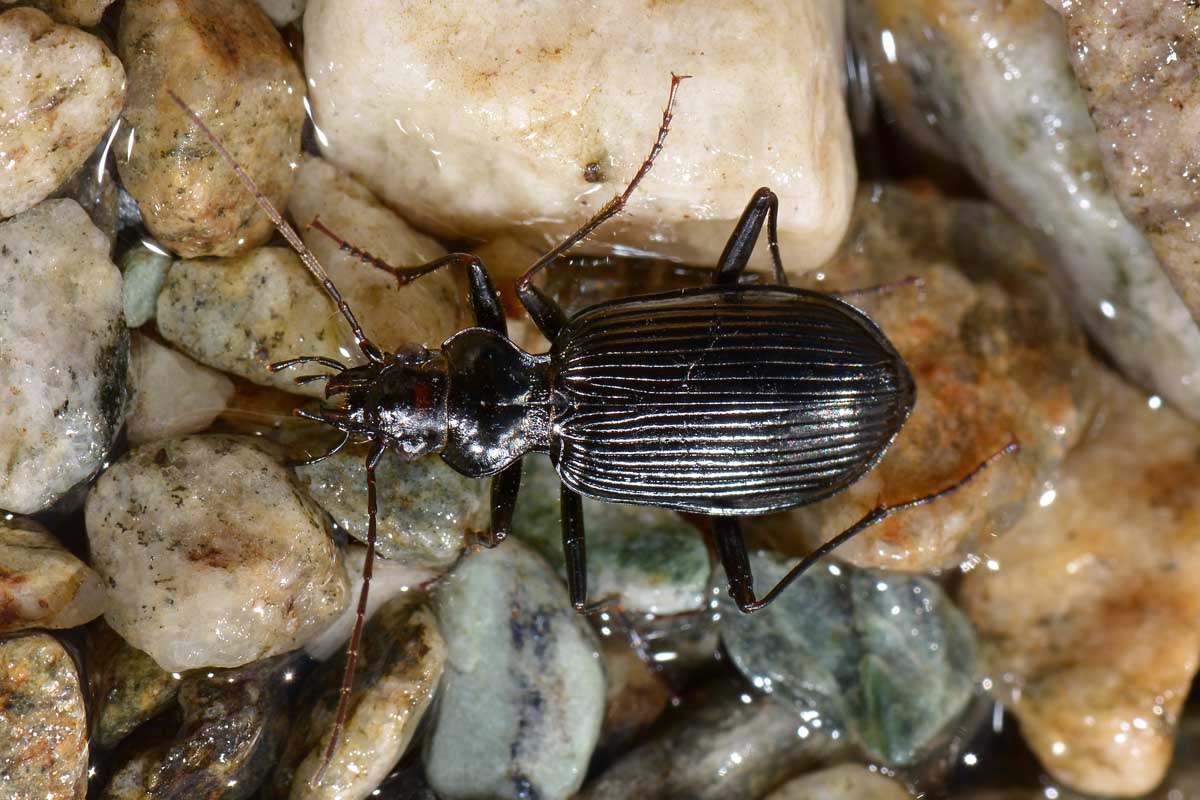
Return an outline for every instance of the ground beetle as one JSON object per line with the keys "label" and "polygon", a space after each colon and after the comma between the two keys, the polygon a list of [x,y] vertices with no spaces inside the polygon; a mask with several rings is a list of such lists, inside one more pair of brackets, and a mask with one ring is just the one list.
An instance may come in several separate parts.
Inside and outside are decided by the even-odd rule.
{"label": "ground beetle", "polygon": [[[873,467],[900,430],[915,403],[915,384],[902,358],[870,318],[836,296],[788,287],[777,242],[777,197],[767,187],[756,191],[719,258],[714,285],[604,302],[570,317],[530,279],[620,211],[663,148],[681,76],[674,76],[656,143],[630,183],[585,225],[537,261],[516,284],[518,298],[552,346],[549,354],[527,354],[508,338],[504,310],[483,264],[471,254],[454,253],[416,267],[394,267],[346,242],[315,219],[312,224],[358,258],[392,274],[400,284],[451,264],[466,271],[476,325],[448,338],[437,351],[414,345],[389,354],[371,342],[317,260],[195,114],[174,98],[230,164],[347,319],[367,364],[351,367],[323,357],[302,357],[274,364],[273,371],[315,362],[337,372],[298,378],[299,383],[326,379],[325,398],[342,402],[299,414],[341,430],[340,443],[306,464],[330,456],[352,438],[374,443],[368,459],[368,553],[333,738],[326,751],[327,764],[343,723],[369,588],[376,533],[376,463],[388,448],[409,459],[436,453],[461,474],[491,480],[491,527],[484,543],[491,548],[507,537],[517,498],[523,454],[547,451],[561,479],[562,528],[570,599],[576,609],[586,609],[586,575],[581,495],[709,515],[733,600],[744,613],[763,608],[817,560],[858,533],[898,510],[930,502],[963,485],[995,458],[1018,447],[1014,440],[952,485],[936,493],[893,506],[880,506],[798,563],[774,588],[758,599],[737,518],[809,504],[838,493]],[[774,285],[739,283],[765,222],[774,272]]]}

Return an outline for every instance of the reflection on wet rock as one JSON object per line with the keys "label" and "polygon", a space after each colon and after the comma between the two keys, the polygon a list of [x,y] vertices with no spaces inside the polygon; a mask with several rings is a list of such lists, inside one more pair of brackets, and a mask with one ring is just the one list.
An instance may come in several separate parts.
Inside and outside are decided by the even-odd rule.
{"label": "reflection on wet rock", "polygon": [[1045,267],[1022,230],[992,205],[921,196],[898,188],[875,186],[861,192],[851,233],[838,256],[804,287],[849,292],[844,298],[870,315],[892,341],[914,375],[917,390],[914,411],[879,465],[834,498],[750,523],[780,551],[799,554],[841,532],[878,505],[902,503],[947,488],[1015,437],[1021,451],[1000,458],[972,481],[934,503],[896,513],[840,548],[837,555],[862,566],[924,571],[956,566],[984,535],[1002,533],[1037,496],[1039,486],[1081,434],[1089,418],[1091,366],[1080,331],[1044,277]]}
{"label": "reflection on wet rock", "polygon": [[125,74],[120,62],[98,38],[70,26],[57,24],[39,10],[19,8],[0,13],[0,218],[12,216],[36,206],[83,164],[119,113],[125,97]]}
{"label": "reflection on wet rock", "polygon": [[178,700],[182,712],[183,724],[165,748],[161,740],[148,743],[146,750],[133,754],[115,773],[105,794],[108,799],[144,797],[159,800],[192,800],[199,798],[242,800],[254,796],[282,751],[288,728],[288,697],[302,665],[302,656],[286,654],[235,669],[188,673],[180,682]]}
{"label": "reflection on wet rock", "polygon": [[579,796],[581,800],[624,800],[635,797],[645,800],[667,800],[674,797],[701,800],[759,797],[791,776],[845,754],[849,746],[811,728],[789,705],[726,681],[700,687],[682,699],[683,713],[668,726],[662,727],[591,782]]}
{"label": "reflection on wet rock", "polygon": [[111,749],[136,727],[168,707],[177,695],[180,676],[163,670],[146,654],[128,644],[102,620],[87,629],[87,659],[90,690],[93,703],[92,710],[94,743],[100,748]]}
{"label": "reflection on wet rock", "polygon": [[[621,505],[584,498],[583,505],[586,535],[589,600],[593,602],[615,597],[626,610],[664,615],[696,610],[703,604],[712,570],[708,550],[699,531],[674,512],[646,506]],[[565,575],[560,514],[560,482],[548,458],[536,453],[525,458],[519,501],[513,523],[514,534],[531,544]]]}
{"label": "reflection on wet rock", "polygon": [[328,660],[311,678],[300,705],[308,711],[293,726],[282,762],[274,774],[272,798],[358,800],[369,797],[401,758],[422,719],[441,677],[446,651],[431,611],[422,603],[401,595],[384,604],[365,627],[344,729],[320,785],[310,783],[321,765],[332,730],[346,657]]}
{"label": "reflection on wet rock", "polygon": [[84,698],[75,663],[61,644],[47,634],[32,634],[0,640],[0,782],[4,797],[14,800],[81,800],[86,788],[88,761],[87,725]]}
{"label": "reflection on wet rock", "polygon": [[321,356],[352,365],[359,356],[353,336],[318,283],[312,279],[294,252],[284,247],[263,247],[246,255],[217,260],[181,260],[171,266],[158,298],[157,325],[162,336],[197,361],[259,384],[316,397],[324,395],[321,383],[298,386],[292,380],[306,369],[270,373],[269,364],[299,356]]}
{"label": "reflection on wet rock", "polygon": [[88,497],[86,512],[88,535],[94,566],[109,586],[108,623],[132,645],[148,653],[163,669],[180,670],[206,666],[235,666],[298,647],[333,621],[349,602],[347,580],[340,554],[330,538],[320,509],[302,493],[286,470],[249,438],[207,435],[160,441],[131,450],[103,474]]}
{"label": "reflection on wet rock", "polygon": [[545,561],[519,541],[510,539],[499,548],[472,553],[438,590],[438,621],[448,649],[441,696],[424,756],[427,778],[438,794],[452,800],[477,797],[566,799],[580,787],[598,735],[604,710],[605,680],[597,643],[582,617],[571,608],[563,583]]}
{"label": "reflection on wet rock", "polygon": [[30,519],[0,515],[0,633],[32,628],[71,628],[85,623],[104,613],[105,601],[104,587],[98,575],[60,544],[56,538],[40,524]]}
{"label": "reflection on wet rock", "polygon": [[[734,663],[756,686],[790,703],[810,728],[834,735],[848,736],[862,745],[872,758],[893,764],[908,764],[929,747],[963,710],[974,691],[975,639],[970,625],[934,581],[921,577],[831,565],[815,567],[766,609],[747,616],[729,604],[721,620],[722,639]],[[759,597],[785,575],[792,562],[766,552],[752,555],[751,562]]]}
{"label": "reflection on wet rock", "polygon": [[[962,161],[990,194],[1023,223],[1055,262],[1073,309],[1093,336],[1131,378],[1174,403],[1189,416],[1200,420],[1200,331],[1140,231],[1125,218],[1104,173],[1102,158],[1125,159],[1127,139],[1115,150],[1096,138],[1087,102],[1075,80],[1060,18],[1041,0],[924,0],[914,3],[892,0],[858,0],[851,18],[857,22],[857,36],[871,64],[873,81],[904,133],[949,158]],[[1129,181],[1152,183],[1143,174],[1126,171]],[[1087,65],[1114,57],[1094,52]],[[1129,190],[1124,177],[1116,177],[1117,190]]]}
{"label": "reflection on wet rock", "polygon": [[1081,791],[1130,797],[1149,790],[1161,780],[1169,759],[1177,715],[1196,671],[1200,634],[1200,429],[1173,411],[1113,378],[1090,438],[1067,458],[1059,474],[1045,487],[1040,505],[1017,526],[984,550],[984,561],[967,576],[960,596],[982,639],[981,659],[995,694],[1013,710],[1029,745],[1052,775]]}
{"label": "reflection on wet rock", "polygon": [[146,225],[160,243],[187,258],[244,253],[266,242],[273,230],[271,223],[212,145],[167,95],[168,88],[182,98],[207,124],[275,206],[283,207],[293,180],[292,162],[299,156],[304,92],[302,77],[281,37],[256,3],[239,0],[129,0],[124,3],[118,27],[118,51],[129,73],[129,97],[123,112],[122,133],[115,149],[122,183],[136,199]]}
{"label": "reflection on wet rock", "polygon": [[843,24],[842,3],[685,5],[622,0],[606,3],[603,14],[582,14],[568,2],[504,5],[395,3],[380,7],[366,0],[312,0],[305,13],[305,58],[315,119],[325,157],[364,179],[373,191],[419,226],[453,239],[515,233],[545,251],[624,188],[656,139],[671,72],[698,76],[682,85],[667,147],[624,213],[589,238],[591,247],[621,245],[695,263],[713,263],[753,191],[767,183],[781,193],[780,234],[789,267],[800,273],[827,259],[845,228],[853,193],[854,163],[839,81]]}
{"label": "reflection on wet rock", "polygon": [[233,383],[223,375],[202,365],[142,334],[134,332],[131,339],[130,362],[130,381],[132,392],[126,424],[127,438],[132,445],[198,432],[208,427],[223,410],[234,392]]}
{"label": "reflection on wet rock", "polygon": [[[377,465],[378,507],[377,552],[379,556],[416,568],[446,569],[457,559],[463,550],[468,536],[485,529],[488,521],[487,481],[465,477],[453,470],[437,454],[409,461],[389,449]],[[359,541],[366,542],[368,531],[366,473],[365,460],[370,447],[346,447],[336,455],[312,465],[296,468],[297,476],[308,492],[333,518],[342,529]],[[328,448],[333,442],[313,444],[313,454]]]}
{"label": "reflection on wet rock", "polygon": [[0,394],[0,508],[21,514],[42,511],[100,468],[119,431],[125,413],[128,333],[121,317],[121,277],[108,258],[109,243],[74,200],[50,200],[0,225],[0,318],[4,323],[0,342],[0,375],[4,375],[5,391]]}

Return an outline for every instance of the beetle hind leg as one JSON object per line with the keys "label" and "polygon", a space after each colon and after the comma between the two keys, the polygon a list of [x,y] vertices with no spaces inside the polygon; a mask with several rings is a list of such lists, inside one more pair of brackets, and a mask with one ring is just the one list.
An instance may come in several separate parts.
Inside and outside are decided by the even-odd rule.
{"label": "beetle hind leg", "polygon": [[584,535],[583,509],[581,496],[564,484],[561,488],[561,508],[563,545],[566,564],[568,589],[571,602],[576,611],[583,613],[588,610],[587,597],[586,553]]}
{"label": "beetle hind leg", "polygon": [[755,192],[734,229],[719,259],[714,282],[718,285],[733,285],[739,282],[746,269],[765,222],[767,227],[767,237],[774,270],[775,285],[787,285],[778,243],[778,198],[769,188],[763,187]]}

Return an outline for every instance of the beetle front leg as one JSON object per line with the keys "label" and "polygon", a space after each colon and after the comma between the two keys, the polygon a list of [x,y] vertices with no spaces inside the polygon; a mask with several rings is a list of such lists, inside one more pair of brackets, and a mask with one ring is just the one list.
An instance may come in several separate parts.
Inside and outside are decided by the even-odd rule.
{"label": "beetle front leg", "polygon": [[729,583],[730,596],[741,611],[748,613],[756,608],[757,604],[753,586],[753,577],[748,555],[739,522],[736,517],[712,517],[712,527],[719,557],[721,561]]}
{"label": "beetle front leg", "polygon": [[494,548],[507,538],[511,532],[511,527],[520,488],[522,469],[522,460],[518,459],[493,477],[491,485],[491,515],[489,532],[481,541],[486,548]]}
{"label": "beetle front leg", "polygon": [[740,218],[719,259],[715,281],[716,285],[732,285],[738,283],[746,268],[761,233],[762,226],[766,221],[768,243],[774,268],[774,276],[776,285],[788,285],[779,250],[777,225],[778,213],[778,198],[769,188],[763,187],[756,191]]}
{"label": "beetle front leg", "polygon": [[581,496],[564,484],[561,488],[561,510],[563,545],[566,564],[568,589],[571,602],[576,611],[583,612],[587,609],[587,590],[586,557],[582,501]]}

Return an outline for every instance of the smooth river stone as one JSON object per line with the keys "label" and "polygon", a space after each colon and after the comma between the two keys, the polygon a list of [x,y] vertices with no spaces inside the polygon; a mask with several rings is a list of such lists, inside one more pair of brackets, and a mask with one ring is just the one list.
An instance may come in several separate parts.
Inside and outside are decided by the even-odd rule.
{"label": "smooth river stone", "polygon": [[0,517],[0,634],[28,628],[69,628],[81,625],[101,615],[105,606],[105,588],[98,575],[70,552],[49,532],[34,520],[4,515]]}
{"label": "smooth river stone", "polygon": [[38,8],[57,20],[72,25],[84,27],[90,27],[98,24],[105,10],[114,0],[0,0],[0,4],[10,4],[18,3],[24,6],[30,6]]}
{"label": "smooth river stone", "polygon": [[[363,179],[372,190],[416,225],[448,238],[490,238],[508,231],[546,250],[624,188],[654,144],[672,72],[696,76],[681,85],[672,130],[663,153],[624,213],[589,238],[589,247],[622,246],[696,263],[714,263],[752,193],[766,183],[780,194],[780,236],[786,263],[799,274],[822,263],[832,253],[845,228],[852,201],[855,169],[841,91],[843,16],[841,3],[682,5],[616,0],[598,14],[581,2],[547,0],[515,6],[403,2],[380,6],[368,0],[312,0],[305,12],[305,59],[314,114],[325,157]],[[765,246],[756,255],[756,263],[767,264]]]}
{"label": "smooth river stone", "polygon": [[223,411],[234,393],[234,384],[222,374],[204,366],[144,335],[135,332],[132,336],[130,365],[132,393],[126,431],[129,443],[135,446],[148,442],[203,431]]}
{"label": "smooth river stone", "polygon": [[241,257],[177,261],[170,268],[158,298],[157,325],[162,336],[191,357],[207,365],[257,383],[313,397],[323,397],[323,384],[295,385],[293,378],[314,368],[270,373],[268,365],[292,357],[317,355],[353,364],[360,356],[352,334],[318,284],[312,280],[299,258],[288,248],[266,246]]}
{"label": "smooth river stone", "polygon": [[0,785],[7,800],[82,800],[86,790],[88,763],[87,721],[84,695],[74,660],[61,644],[48,634],[34,634],[0,640]]}
{"label": "smooth river stone", "polygon": [[[973,693],[976,644],[971,626],[936,583],[923,577],[834,565],[812,569],[763,611],[743,615],[728,601],[720,623],[722,639],[734,665],[757,687],[791,704],[810,727],[830,733],[837,731],[860,743],[871,757],[891,764],[910,764],[932,744],[962,712]],[[759,552],[750,556],[759,597],[785,575],[792,563],[771,553]]]}
{"label": "smooth river stone", "polygon": [[1062,2],[1072,63],[1099,138],[1105,168],[1126,215],[1142,229],[1194,316],[1200,319],[1200,192],[1195,181],[1200,152],[1200,15],[1192,2],[1151,2],[1147,0],[1107,0],[1103,2]]}
{"label": "smooth river stone", "polygon": [[1040,0],[921,0],[856,0],[855,34],[870,62],[874,84],[906,135],[965,165],[988,192],[1024,225],[1054,262],[1075,314],[1126,375],[1169,400],[1194,419],[1200,419],[1200,331],[1139,228],[1125,219],[1101,162],[1110,153],[1097,138],[1086,100],[1073,76],[1061,19]]}
{"label": "smooth river stone", "polygon": [[[407,462],[389,448],[377,466],[378,512],[377,555],[410,567],[444,570],[454,563],[465,548],[468,537],[486,529],[489,521],[488,481],[465,477],[453,470],[437,454]],[[368,532],[367,495],[365,460],[369,447],[347,447],[337,454],[313,465],[296,468],[297,476],[312,498],[326,510],[338,525],[352,537],[365,543]]]}
{"label": "smooth river stone", "polygon": [[107,786],[103,800],[146,798],[157,800],[192,800],[196,798],[219,798],[223,800],[246,800],[254,796],[281,754],[288,732],[288,703],[291,687],[300,670],[303,657],[291,652],[234,669],[192,673],[181,677],[178,696],[183,725],[164,745],[162,738],[152,739],[120,766]]}
{"label": "smooth river stone", "polygon": [[345,727],[320,785],[310,784],[322,762],[332,730],[346,658],[331,659],[311,677],[301,704],[310,708],[295,721],[281,763],[274,774],[272,798],[295,800],[365,800],[389,774],[406,750],[434,695],[443,670],[446,648],[429,607],[407,595],[390,599],[365,626]]}
{"label": "smooth river stone", "polygon": [[846,757],[850,746],[813,729],[786,704],[729,681],[723,680],[699,687],[681,699],[682,714],[666,726],[659,726],[653,734],[587,785],[578,800],[671,800],[678,797],[693,800],[720,800],[759,797],[793,775],[835,759]]}
{"label": "smooth river stone", "polygon": [[1200,428],[1155,400],[1110,378],[1104,403],[1087,441],[1071,453],[1035,508],[1015,528],[986,548],[985,561],[965,577],[959,597],[981,637],[981,660],[996,695],[1017,715],[1024,738],[1050,774],[1079,791],[1129,797],[1148,791],[1161,781],[1170,757],[1177,717],[1197,669],[1200,631]]}
{"label": "smooth river stone", "polygon": [[86,649],[89,681],[92,700],[93,740],[97,747],[107,750],[114,748],[127,734],[171,705],[178,692],[180,676],[162,669],[145,653],[131,646],[105,623],[100,621],[88,629]]}
{"label": "smooth river stone", "polygon": [[118,434],[125,413],[128,334],[121,316],[121,276],[108,257],[109,243],[74,200],[51,200],[0,225],[0,331],[0,373],[8,386],[0,398],[0,509],[18,513],[33,513],[46,508],[100,468]]}
{"label": "smooth river stone", "polygon": [[912,797],[899,783],[865,767],[858,765],[846,764],[828,768],[793,779],[764,798],[764,800],[908,800]]}
{"label": "smooth river stone", "polygon": [[299,156],[303,118],[303,79],[281,36],[256,3],[239,0],[130,0],[124,3],[118,27],[118,52],[129,73],[129,97],[123,112],[123,128],[115,149],[122,183],[137,200],[146,226],[160,243],[187,258],[208,255],[225,256],[248,252],[272,237],[273,225],[209,141],[167,94],[171,89],[201,117],[276,207],[284,207],[293,181],[293,163]]}
{"label": "smooth river stone", "polygon": [[309,225],[315,217],[346,241],[395,267],[420,265],[446,254],[445,250],[434,240],[415,231],[406,221],[379,202],[361,183],[322,159],[306,155],[301,160],[288,209],[300,227],[301,237],[322,264],[371,339],[385,349],[394,351],[413,342],[435,348],[452,334],[473,323],[466,300],[464,275],[454,267],[444,268],[398,288],[394,277],[341,250],[333,239]]}
{"label": "smooth river stone", "polygon": [[138,243],[121,257],[121,265],[123,280],[123,305],[126,322],[129,327],[137,328],[155,317],[157,300],[167,272],[173,261],[172,256],[157,251]]}
{"label": "smooth river stone", "polygon": [[149,654],[164,670],[179,671],[205,666],[236,666],[299,647],[330,624],[349,603],[348,582],[340,553],[328,534],[321,510],[306,496],[283,467],[249,438],[207,435],[156,442],[131,450],[102,475],[87,499],[86,520],[93,565],[109,586],[108,623],[131,644]]}
{"label": "smooth river stone", "polygon": [[70,26],[58,24],[36,9],[18,8],[0,13],[0,218],[12,216],[36,206],[83,164],[119,113],[125,98],[125,74],[121,64],[100,39]]}
{"label": "smooth river stone", "polygon": [[[707,547],[699,531],[674,512],[650,507],[605,503],[585,497],[583,503],[585,530],[587,535],[588,601],[617,598],[626,610],[665,615],[697,610],[705,603],[712,568]],[[520,495],[513,523],[513,533],[536,548],[565,578],[566,570],[562,543],[560,481],[548,458],[538,453],[525,457]]]}
{"label": "smooth river stone", "polygon": [[485,797],[563,800],[579,790],[599,733],[605,705],[605,679],[598,646],[583,617],[571,609],[563,583],[548,563],[518,540],[511,539],[499,547],[470,554],[440,588],[437,605],[439,626],[448,648],[441,696],[423,756],[428,780],[438,794],[450,800]]}
{"label": "smooth river stone", "polygon": [[984,535],[1002,534],[1039,495],[1042,483],[1086,429],[1093,404],[1092,367],[1081,332],[1045,277],[1046,268],[1019,227],[992,205],[922,196],[895,187],[873,186],[861,192],[851,233],[838,256],[803,286],[827,291],[860,289],[919,277],[921,286],[906,283],[847,298],[880,325],[907,363],[918,387],[914,411],[879,464],[842,493],[811,506],[750,521],[749,528],[765,535],[775,549],[798,555],[841,532],[881,503],[896,504],[939,491],[957,481],[1016,437],[1021,451],[1001,458],[957,491],[930,504],[896,513],[838,549],[837,555],[858,565],[919,572],[954,567],[973,554]]}

